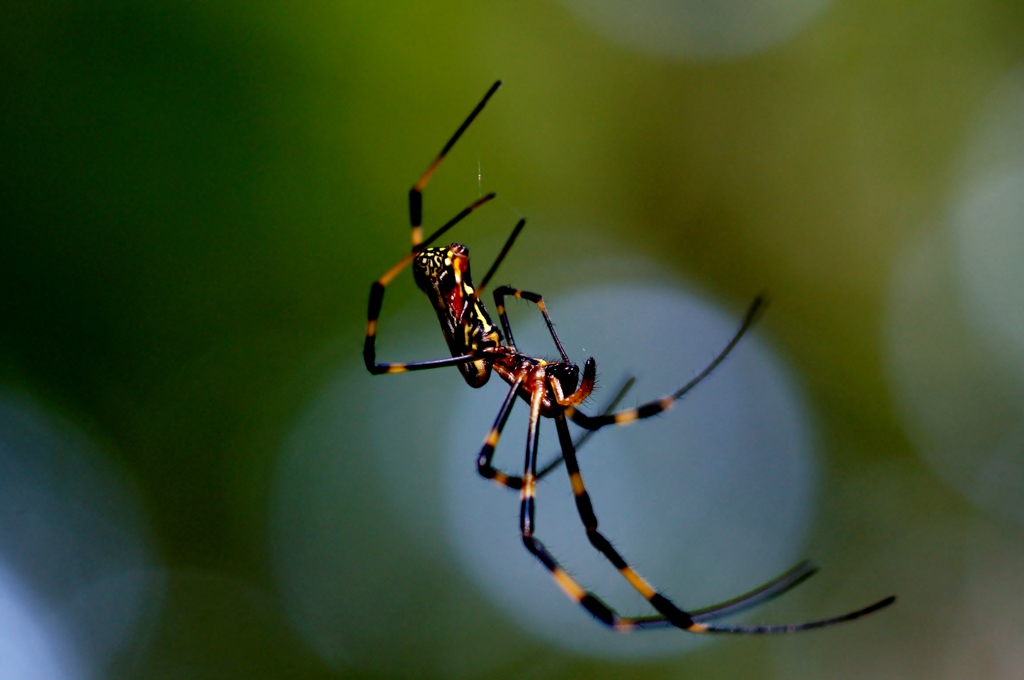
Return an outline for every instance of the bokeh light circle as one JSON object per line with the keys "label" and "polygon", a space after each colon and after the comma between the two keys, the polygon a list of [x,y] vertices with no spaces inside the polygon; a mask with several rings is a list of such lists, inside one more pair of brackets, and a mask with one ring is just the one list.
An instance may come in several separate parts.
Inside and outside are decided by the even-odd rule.
{"label": "bokeh light circle", "polygon": [[945,224],[912,244],[894,266],[885,340],[893,396],[904,424],[918,452],[944,480],[978,506],[1002,518],[1024,524],[1024,267],[1024,138],[1024,71],[1017,69],[1006,76],[979,111],[964,155],[960,182]]}
{"label": "bokeh light circle", "polygon": [[989,97],[978,116],[966,156],[963,185],[951,216],[950,225],[958,254],[957,265],[965,299],[966,318],[990,346],[990,351],[1001,357],[1008,369],[1016,371],[1024,380],[1024,268],[1021,264],[1024,260],[1024,68],[1019,68],[1006,75]]}
{"label": "bokeh light circle", "polygon": [[1024,522],[1024,385],[992,352],[991,348],[966,319],[952,245],[940,231],[914,244],[896,264],[890,292],[885,341],[891,390],[899,415],[919,455],[948,483],[978,506],[1002,517]]}
{"label": "bokeh light circle", "polygon": [[[807,410],[783,364],[754,336],[748,336],[718,371],[667,415],[623,428],[609,428],[597,434],[580,454],[581,467],[604,532],[638,569],[683,606],[698,607],[733,596],[779,573],[800,558],[800,546],[810,521],[815,474]],[[558,590],[545,569],[523,549],[518,532],[518,494],[481,481],[475,470],[474,457],[507,389],[502,384],[485,395],[462,391],[451,404],[448,423],[457,434],[445,459],[446,529],[467,574],[525,628],[555,644],[588,655],[613,658],[640,658],[679,653],[699,640],[668,629],[624,636],[599,626]],[[611,398],[615,374],[636,370],[639,380],[626,404],[668,393],[704,365],[729,338],[739,321],[683,288],[629,285],[592,287],[548,302],[567,350],[574,357],[596,356],[606,385],[590,409]],[[538,486],[538,536],[579,580],[626,613],[651,613],[648,606],[590,545],[578,517],[566,473],[560,469]],[[522,303],[514,309],[517,346],[538,353],[555,351],[536,310]],[[525,441],[525,405],[514,410],[500,443],[498,459],[506,470],[520,475]],[[542,463],[556,455],[557,441],[551,423],[542,424]]]}
{"label": "bokeh light circle", "polygon": [[81,667],[75,658],[66,635],[50,618],[45,610],[18,579],[0,567],[0,677],[21,680],[77,680],[84,677]]}
{"label": "bokeh light circle", "polygon": [[[440,453],[444,448],[444,433],[436,426],[447,396],[462,387],[457,371],[434,371],[393,376],[370,376],[360,361],[348,360],[297,419],[284,443],[276,475],[269,528],[271,560],[287,617],[295,632],[327,663],[338,670],[353,667],[384,674],[459,678],[475,676],[511,662],[522,654],[525,638],[496,614],[451,565],[450,552],[437,537],[440,513]],[[392,308],[386,327],[389,334],[381,343],[381,357],[420,356],[432,346],[423,340],[422,330],[437,322],[431,314]]]}
{"label": "bokeh light circle", "polygon": [[[506,390],[498,378],[480,390],[469,390],[455,370],[371,376],[354,361],[334,377],[297,420],[283,448],[271,518],[271,553],[291,625],[328,663],[392,673],[427,672],[453,677],[479,674],[524,657],[545,658],[539,639],[566,651],[600,657],[649,658],[681,653],[695,644],[694,637],[662,630],[629,637],[611,634],[567,600],[520,546],[515,495],[482,480],[475,472],[475,455]],[[687,606],[698,606],[734,596],[782,572],[802,557],[800,547],[810,521],[816,479],[811,418],[785,365],[752,334],[711,378],[670,413],[637,426],[601,433],[583,453],[584,468],[606,531],[646,575]],[[598,286],[548,299],[564,342],[572,356],[596,355],[606,399],[619,372],[638,371],[637,397],[668,393],[710,360],[735,331],[741,315],[722,311],[682,287],[657,285]],[[629,611],[647,611],[645,602],[621,588],[612,569],[586,544],[562,472],[541,486],[541,535],[581,579]],[[378,347],[381,360],[429,358],[446,352],[430,309],[417,298],[414,307],[391,309]],[[534,309],[513,309],[517,343],[544,353],[553,350]],[[521,466],[522,424],[514,414],[502,444],[501,459]]]}
{"label": "bokeh light circle", "polygon": [[738,58],[765,51],[784,41],[807,26],[829,6],[829,0],[613,0],[563,0],[564,4],[593,29],[609,38],[638,52],[662,58],[678,60],[724,60]]}
{"label": "bokeh light circle", "polygon": [[66,637],[70,656],[78,666],[67,671],[83,677],[102,676],[112,661],[130,646],[137,650],[146,644],[159,611],[163,590],[162,573],[151,555],[149,527],[131,480],[109,463],[110,457],[70,424],[14,392],[0,388],[0,561],[47,614],[42,620],[59,629],[58,637]]}

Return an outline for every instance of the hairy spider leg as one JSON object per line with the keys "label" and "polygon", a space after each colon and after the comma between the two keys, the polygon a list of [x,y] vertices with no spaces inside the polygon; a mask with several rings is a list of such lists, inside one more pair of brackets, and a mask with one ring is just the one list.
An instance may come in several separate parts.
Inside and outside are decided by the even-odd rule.
{"label": "hairy spider leg", "polygon": [[753,625],[725,624],[714,622],[700,623],[696,625],[704,625],[706,633],[764,635],[771,634],[785,634],[828,627],[837,624],[852,621],[889,606],[896,601],[896,596],[889,596],[863,608],[841,615],[820,620],[795,624],[769,625]]}
{"label": "hairy spider leg", "polygon": [[[803,561],[786,572],[748,592],[723,602],[706,607],[689,611],[691,618],[698,622],[737,614],[765,603],[785,593],[799,585],[817,573],[818,569],[808,561]],[[604,414],[611,413],[635,382],[635,377],[630,376],[622,385],[603,411]],[[537,473],[538,482],[566,461],[561,453]],[[587,430],[583,435],[572,443],[573,449],[578,453],[580,447],[586,443],[595,431]],[[646,623],[645,627],[653,627],[659,620],[670,626],[666,618],[645,618]],[[497,443],[497,437],[489,433],[488,441],[491,445],[487,462],[493,457],[493,448]],[[521,478],[514,478],[520,482],[515,486],[508,484],[510,488],[519,489],[521,485]]]}
{"label": "hairy spider leg", "polygon": [[[750,591],[724,602],[690,611],[691,618],[698,622],[713,617],[723,617],[739,613],[763,604],[787,592],[817,573],[817,567],[805,560],[779,576],[766,583],[761,585]],[[602,415],[606,415],[614,410],[635,383],[635,376],[630,376],[620,387],[602,411]],[[560,452],[545,466],[537,473],[538,482],[565,462]],[[573,441],[573,448],[578,453],[581,447],[595,434],[596,430],[585,430],[581,436]]]}
{"label": "hairy spider leg", "polygon": [[[691,619],[690,615],[660,593],[631,567],[598,529],[598,521],[579,468],[565,416],[560,412],[555,419],[556,428],[578,513],[586,531],[587,538],[596,549],[607,558],[626,580],[672,625],[691,632],[703,632],[702,626]],[[623,624],[610,608],[590,607],[580,601],[596,618],[607,625],[622,628]]]}
{"label": "hairy spider leg", "polygon": [[[486,479],[491,479],[501,486],[516,490],[520,490],[522,483],[521,477],[512,476],[493,467],[492,462],[494,453],[514,402],[521,381],[516,381],[503,403],[493,426],[489,431],[485,439],[477,459],[478,472]],[[614,409],[636,380],[631,376],[624,384],[609,404],[605,409],[606,413]],[[564,461],[560,453],[555,459],[537,473],[538,481],[555,469]],[[577,450],[592,435],[594,431],[586,431],[574,444]]]}
{"label": "hairy spider leg", "polygon": [[731,352],[750,328],[766,305],[766,299],[762,296],[758,296],[749,307],[740,327],[728,343],[705,368],[679,389],[669,395],[634,408],[597,416],[590,416],[572,406],[565,409],[565,413],[575,424],[588,430],[596,430],[608,425],[624,425],[659,414],[673,407],[675,402],[695,387],[713,371]]}
{"label": "hairy spider leg", "polygon": [[804,560],[782,574],[750,591],[716,604],[689,611],[691,618],[699,622],[734,615],[761,605],[791,590],[813,576],[818,572],[818,568],[808,561]]}

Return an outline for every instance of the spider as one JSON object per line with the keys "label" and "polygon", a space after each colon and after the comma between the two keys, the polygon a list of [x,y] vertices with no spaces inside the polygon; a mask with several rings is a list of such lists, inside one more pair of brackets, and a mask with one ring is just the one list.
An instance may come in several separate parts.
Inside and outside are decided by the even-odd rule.
{"label": "spider", "polygon": [[[591,433],[609,425],[621,425],[662,413],[709,375],[726,357],[752,325],[765,304],[763,297],[754,299],[734,336],[706,367],[674,393],[635,408],[615,411],[616,404],[633,383],[630,378],[601,415],[588,415],[579,408],[595,388],[596,363],[592,357],[585,360],[582,370],[569,359],[556,333],[541,295],[508,286],[498,286],[493,292],[500,328],[494,324],[480,297],[524,227],[526,219],[520,219],[477,288],[472,285],[468,247],[458,243],[433,248],[431,244],[474,211],[497,196],[490,192],[469,205],[427,238],[422,235],[422,192],[439,165],[502,83],[495,82],[409,192],[412,250],[371,285],[363,361],[372,375],[457,366],[469,387],[480,388],[494,372],[511,387],[475,461],[480,475],[520,494],[520,535],[527,550],[540,561],[566,595],[606,626],[620,631],[674,627],[693,633],[774,634],[820,628],[859,618],[893,604],[893,595],[846,614],[804,623],[780,625],[740,625],[723,623],[718,620],[761,604],[794,588],[817,571],[806,561],[756,589],[722,603],[699,609],[683,610],[635,571],[602,533],[578,465],[577,448]],[[565,462],[577,509],[590,542],[652,606],[657,615],[624,617],[570,576],[535,534],[535,482]],[[387,285],[411,263],[416,284],[430,299],[452,356],[409,363],[377,363],[375,347],[377,323]],[[518,351],[505,310],[506,297],[522,298],[538,306],[561,358],[552,362]],[[523,475],[515,476],[494,468],[491,460],[517,397],[529,404],[528,432]],[[538,472],[537,454],[541,418],[554,420],[562,455]],[[581,440],[574,443],[568,427],[569,420],[587,431]]]}

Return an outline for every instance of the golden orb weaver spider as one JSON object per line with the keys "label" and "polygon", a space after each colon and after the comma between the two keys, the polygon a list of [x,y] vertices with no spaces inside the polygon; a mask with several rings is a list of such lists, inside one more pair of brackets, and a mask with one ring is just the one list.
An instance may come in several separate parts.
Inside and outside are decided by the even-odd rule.
{"label": "golden orb weaver spider", "polygon": [[[724,602],[699,609],[683,610],[662,594],[634,570],[598,529],[598,521],[577,463],[576,448],[593,432],[607,425],[621,425],[660,414],[697,385],[721,363],[750,328],[766,302],[756,297],[732,339],[702,371],[675,392],[635,408],[615,411],[615,406],[633,381],[628,381],[601,415],[589,416],[578,408],[595,388],[596,363],[588,357],[582,371],[569,359],[555,331],[541,295],[502,285],[493,292],[501,330],[492,322],[480,297],[526,223],[521,218],[477,288],[472,285],[468,248],[456,242],[444,247],[430,247],[437,239],[497,194],[489,193],[465,208],[424,240],[422,233],[422,192],[438,166],[502,83],[495,82],[408,193],[412,238],[412,251],[371,284],[364,354],[365,365],[372,375],[456,366],[473,389],[483,386],[494,372],[511,387],[477,457],[478,474],[506,488],[520,491],[520,533],[525,546],[549,571],[560,588],[601,623],[618,631],[674,627],[695,633],[774,634],[820,628],[856,619],[886,607],[895,601],[894,595],[846,614],[798,624],[770,625],[740,625],[721,623],[719,619],[750,609],[793,589],[817,571],[806,561],[754,590]],[[535,482],[555,469],[564,460],[579,514],[590,542],[659,613],[652,616],[624,617],[573,579],[535,535]],[[446,358],[408,363],[376,363],[375,338],[386,286],[411,263],[416,284],[430,299],[452,356]],[[503,302],[511,296],[537,304],[561,358],[551,362],[522,353],[516,347]],[[493,454],[518,396],[530,406],[524,470],[522,476],[509,475],[492,466]],[[538,471],[537,454],[541,418],[554,420],[562,456]],[[568,419],[588,432],[575,443],[568,428]]]}

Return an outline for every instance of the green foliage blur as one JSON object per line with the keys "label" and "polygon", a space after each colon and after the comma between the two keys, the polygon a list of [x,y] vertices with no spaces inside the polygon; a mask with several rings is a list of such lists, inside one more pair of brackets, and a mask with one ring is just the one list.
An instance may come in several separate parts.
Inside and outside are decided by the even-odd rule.
{"label": "green foliage blur", "polygon": [[[139,484],[162,562],[171,570],[222,574],[272,593],[265,532],[277,451],[290,423],[327,380],[323,367],[359,359],[368,285],[408,248],[406,192],[488,85],[500,77],[505,85],[432,182],[425,197],[426,225],[440,223],[485,190],[500,196],[461,238],[495,248],[521,214],[531,220],[514,258],[549,249],[574,260],[592,236],[618,243],[741,308],[756,293],[767,290],[773,303],[760,329],[796,369],[821,421],[826,483],[880,465],[904,471],[899,494],[881,485],[900,527],[880,526],[863,496],[822,493],[815,546],[835,565],[912,535],[937,515],[970,516],[975,512],[917,461],[889,403],[880,338],[893,259],[909,240],[932,228],[949,200],[954,165],[975,108],[1004,72],[1024,57],[1024,11],[1014,2],[838,1],[801,33],[762,54],[721,62],[669,62],[630,51],[592,32],[557,2],[177,2],[63,1],[0,4],[0,378],[84,427]],[[224,677],[365,677],[363,669],[330,667],[302,642],[273,605],[250,613],[245,594],[223,595],[231,604],[206,617],[202,603],[170,587],[155,638],[142,655],[115,663],[117,677],[189,677],[187,669],[217,658]],[[570,658],[563,677],[773,677],[770,646],[815,643],[759,640],[722,643],[678,662],[628,666]],[[410,284],[389,288],[389,311],[421,303]],[[895,568],[877,579],[880,596],[906,585]],[[438,338],[424,335],[425,353],[441,348]]]}

